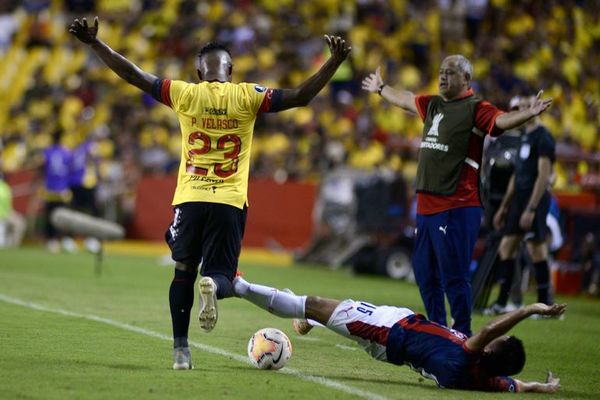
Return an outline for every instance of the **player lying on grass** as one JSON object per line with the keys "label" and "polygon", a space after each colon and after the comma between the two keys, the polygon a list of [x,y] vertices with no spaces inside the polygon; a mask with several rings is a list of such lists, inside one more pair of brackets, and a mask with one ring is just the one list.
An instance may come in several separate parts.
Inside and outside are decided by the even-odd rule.
{"label": "player lying on grass", "polygon": [[554,393],[560,388],[559,380],[549,372],[545,382],[524,382],[508,376],[520,373],[526,360],[522,343],[518,338],[505,336],[508,331],[525,318],[535,314],[553,316],[561,315],[566,310],[566,304],[547,305],[542,303],[536,303],[503,315],[491,321],[471,337],[428,320],[424,316],[406,308],[387,306],[376,306],[369,303],[351,300],[340,301],[313,296],[299,296],[269,287],[250,283],[238,276],[234,281],[235,294],[280,317],[294,318],[294,329],[301,335],[307,334],[316,322],[339,334],[355,341],[375,359],[399,365],[406,364],[426,377],[434,380],[439,387],[470,390]]}

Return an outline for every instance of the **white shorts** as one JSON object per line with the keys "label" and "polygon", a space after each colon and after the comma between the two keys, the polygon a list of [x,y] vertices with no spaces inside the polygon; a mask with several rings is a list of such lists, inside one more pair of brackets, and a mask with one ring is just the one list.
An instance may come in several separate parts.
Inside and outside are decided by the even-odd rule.
{"label": "white shorts", "polygon": [[360,302],[349,299],[340,303],[333,312],[327,324],[327,327],[339,334],[355,341],[368,353],[374,358],[381,361],[387,361],[386,350],[387,338],[392,325],[402,319],[415,313],[411,309],[405,308],[386,306],[376,306],[366,302]]}

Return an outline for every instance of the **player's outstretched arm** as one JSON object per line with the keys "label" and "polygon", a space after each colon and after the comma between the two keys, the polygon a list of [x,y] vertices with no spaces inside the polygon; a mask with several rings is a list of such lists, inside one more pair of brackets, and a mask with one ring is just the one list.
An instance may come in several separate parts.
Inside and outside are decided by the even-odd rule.
{"label": "player's outstretched arm", "polygon": [[326,35],[324,37],[331,52],[331,56],[323,66],[313,75],[306,80],[297,89],[279,89],[281,92],[281,98],[271,107],[271,111],[275,112],[301,106],[305,106],[316,96],[332,77],[338,68],[347,57],[351,50],[351,48],[343,38]]}
{"label": "player's outstretched arm", "polygon": [[69,32],[82,42],[90,47],[102,61],[120,77],[129,83],[150,94],[152,93],[152,86],[157,77],[152,74],[145,72],[123,56],[113,50],[101,40],[97,38],[97,34],[99,25],[98,17],[94,18],[94,26],[89,26],[85,17],[80,21],[76,18],[69,28]]}
{"label": "player's outstretched arm", "polygon": [[380,71],[380,67],[378,67],[375,72],[364,78],[362,82],[362,89],[372,93],[378,93],[386,100],[392,104],[405,110],[417,113],[417,110],[415,102],[415,94],[409,91],[395,89],[384,83]]}
{"label": "player's outstretched arm", "polygon": [[500,114],[495,121],[495,126],[500,129],[505,130],[516,128],[531,119],[539,115],[549,108],[552,103],[553,99],[541,99],[544,90],[540,90],[536,96],[535,100],[528,109],[514,111]]}
{"label": "player's outstretched arm", "polygon": [[566,309],[566,304],[561,304],[547,305],[543,303],[535,303],[505,314],[498,317],[488,323],[478,332],[466,341],[465,346],[472,351],[482,351],[486,345],[495,339],[506,333],[522,320],[530,316],[535,314],[551,316],[557,316],[563,314]]}
{"label": "player's outstretched arm", "polygon": [[548,371],[545,383],[537,382],[534,381],[530,382],[525,382],[515,379],[519,387],[519,391],[526,392],[551,393],[557,392],[560,388],[560,379],[554,376],[551,371]]}

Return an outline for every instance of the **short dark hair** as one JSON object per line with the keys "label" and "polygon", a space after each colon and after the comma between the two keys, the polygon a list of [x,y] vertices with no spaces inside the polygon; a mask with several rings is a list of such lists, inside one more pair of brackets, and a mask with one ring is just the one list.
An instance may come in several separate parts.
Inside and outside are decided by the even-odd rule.
{"label": "short dark hair", "polygon": [[508,376],[517,374],[523,369],[525,362],[525,353],[523,344],[521,340],[513,336],[511,336],[506,340],[499,343],[493,352],[487,353],[481,358],[481,366],[483,369],[485,374],[489,376]]}
{"label": "short dark hair", "polygon": [[52,144],[55,145],[60,144],[63,134],[64,133],[62,128],[61,127],[57,127],[52,133],[51,137],[52,139]]}
{"label": "short dark hair", "polygon": [[217,51],[225,51],[231,58],[231,54],[228,48],[224,45],[220,43],[216,42],[210,42],[201,48],[201,49],[198,54],[198,58],[201,59],[204,55]]}

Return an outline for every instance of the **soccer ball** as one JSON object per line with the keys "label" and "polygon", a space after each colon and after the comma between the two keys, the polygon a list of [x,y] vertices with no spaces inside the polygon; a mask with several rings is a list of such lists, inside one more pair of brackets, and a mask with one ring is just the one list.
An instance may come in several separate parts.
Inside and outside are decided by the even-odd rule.
{"label": "soccer ball", "polygon": [[248,343],[248,355],[253,365],[259,369],[281,369],[287,362],[290,358],[292,353],[292,346],[288,337],[280,330],[273,328],[263,328],[252,335]]}

